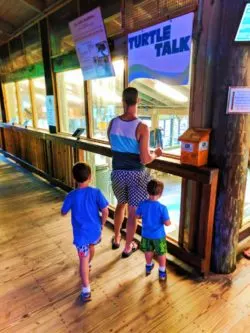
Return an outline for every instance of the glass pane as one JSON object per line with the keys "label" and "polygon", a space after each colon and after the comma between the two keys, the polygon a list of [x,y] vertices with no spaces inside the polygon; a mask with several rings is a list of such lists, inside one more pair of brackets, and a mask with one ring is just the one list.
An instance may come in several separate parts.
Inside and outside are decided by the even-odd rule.
{"label": "glass pane", "polygon": [[29,80],[18,81],[18,87],[20,96],[20,100],[22,116],[24,122],[27,121],[28,121],[27,125],[29,126],[33,126],[32,114],[32,110],[30,94],[30,87]]}
{"label": "glass pane", "polygon": [[245,197],[244,211],[243,224],[247,223],[248,222],[249,224],[250,218],[250,168],[248,168],[247,181]]}
{"label": "glass pane", "polygon": [[46,91],[45,80],[42,76],[42,78],[33,79],[32,82],[33,82],[34,96],[34,104],[35,102],[34,108],[37,115],[37,127],[41,129],[48,129],[47,113],[46,108]]}
{"label": "glass pane", "polygon": [[180,153],[180,145],[178,138],[188,127],[189,104],[190,96],[190,89],[189,85],[183,86],[172,86],[157,80],[143,78],[132,81],[131,86],[137,88],[139,92],[140,102],[138,110],[139,110],[139,117],[143,120],[147,119],[146,123],[150,126],[150,144],[152,148],[160,146],[168,153],[179,155]]}
{"label": "glass pane", "polygon": [[16,87],[14,82],[10,83],[4,84],[5,95],[6,99],[7,112],[8,116],[8,121],[12,123],[19,123],[18,110],[17,100],[16,93]]}
{"label": "glass pane", "polygon": [[92,111],[91,109],[93,124],[93,136],[98,139],[107,140],[107,131],[108,125],[111,119],[117,115],[121,114],[123,112],[122,103],[122,93],[124,85],[124,60],[118,60],[113,62],[116,77],[105,78],[103,79],[92,80],[90,84],[91,93],[91,97]]}
{"label": "glass pane", "polygon": [[111,158],[107,157],[97,154],[85,151],[85,160],[91,167],[92,174],[92,178],[91,185],[98,188],[102,191],[103,194],[109,202],[110,205],[114,206],[118,203],[117,202],[112,190],[111,181],[112,162]]}
{"label": "glass pane", "polygon": [[159,201],[163,204],[167,206],[171,222],[171,226],[165,227],[167,235],[174,239],[178,240],[179,230],[180,217],[181,203],[181,184],[182,178],[177,176],[155,170],[150,170],[151,177],[159,180],[164,183],[164,190],[162,195]]}
{"label": "glass pane", "polygon": [[[162,195],[159,201],[163,204],[167,206],[172,224],[172,225],[166,228],[167,235],[174,239],[178,240],[179,230],[180,215],[181,205],[181,184],[182,180],[181,177],[176,176],[158,171],[149,169],[150,174],[152,178],[156,178],[164,183],[164,190]],[[85,151],[84,154],[84,160],[91,166],[92,174],[92,180],[91,182],[92,186],[99,188],[112,206],[116,207],[117,201],[112,190],[111,180],[112,164],[112,159],[108,157],[93,153]]]}
{"label": "glass pane", "polygon": [[84,92],[83,77],[80,68],[75,70],[69,71],[57,74],[57,85],[58,99],[60,118],[61,131],[68,133],[73,133],[76,129],[80,127],[85,129],[84,135],[86,136],[86,122],[85,115]]}

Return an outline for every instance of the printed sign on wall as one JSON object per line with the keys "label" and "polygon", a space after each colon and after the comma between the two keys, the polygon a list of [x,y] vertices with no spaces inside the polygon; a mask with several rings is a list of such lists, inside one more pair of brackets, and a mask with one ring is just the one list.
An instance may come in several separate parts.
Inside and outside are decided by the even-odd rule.
{"label": "printed sign on wall", "polygon": [[250,87],[229,87],[228,100],[227,109],[227,113],[234,113],[239,114],[250,113]]}
{"label": "printed sign on wall", "polygon": [[47,115],[48,125],[52,126],[56,126],[55,112],[54,101],[54,97],[53,95],[49,95],[47,96],[46,97],[46,105]]}
{"label": "printed sign on wall", "polygon": [[185,85],[189,83],[190,61],[193,23],[194,13],[189,13],[189,14],[164,22],[128,35],[128,52],[129,74],[129,82],[130,82],[138,78],[143,78],[156,79],[172,85]]}
{"label": "printed sign on wall", "polygon": [[83,74],[84,80],[88,80],[113,76],[115,76],[113,66],[111,60],[110,52],[100,8],[99,7],[76,19],[69,24],[72,35],[75,43],[76,51],[80,64]]}

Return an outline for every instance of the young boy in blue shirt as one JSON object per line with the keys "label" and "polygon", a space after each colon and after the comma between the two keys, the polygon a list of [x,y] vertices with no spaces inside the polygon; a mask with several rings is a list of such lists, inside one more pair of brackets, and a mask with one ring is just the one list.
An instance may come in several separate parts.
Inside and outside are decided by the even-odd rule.
{"label": "young boy in blue shirt", "polygon": [[167,250],[166,235],[164,225],[169,226],[171,223],[168,212],[167,207],[157,201],[161,196],[163,192],[164,187],[163,183],[157,180],[152,180],[147,184],[147,189],[149,196],[148,200],[142,201],[139,205],[136,212],[137,218],[142,218],[142,231],[141,250],[145,253],[146,265],[146,275],[149,275],[154,267],[154,263],[152,261],[155,252],[158,256],[159,268],[159,280],[166,280],[167,276],[166,269],[166,254]]}
{"label": "young boy in blue shirt", "polygon": [[[89,280],[89,271],[90,263],[93,258],[95,249],[94,247],[101,239],[102,228],[105,223],[108,216],[108,202],[102,194],[100,190],[89,186],[91,179],[91,169],[88,164],[79,162],[74,165],[72,170],[74,178],[78,184],[78,188],[70,192],[65,199],[61,211],[61,215],[66,215],[71,209],[71,219],[73,231],[73,244],[75,245],[78,252],[82,285],[81,298],[83,302],[91,301],[91,292]],[[101,210],[102,216],[100,217],[99,213]]]}

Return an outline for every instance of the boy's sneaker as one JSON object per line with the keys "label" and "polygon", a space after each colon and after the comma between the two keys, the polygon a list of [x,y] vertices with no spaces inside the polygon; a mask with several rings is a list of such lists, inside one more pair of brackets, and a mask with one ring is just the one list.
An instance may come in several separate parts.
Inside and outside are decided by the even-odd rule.
{"label": "boy's sneaker", "polygon": [[164,281],[167,279],[167,274],[166,270],[163,272],[159,270],[159,280]]}
{"label": "boy's sneaker", "polygon": [[146,264],[145,269],[146,267],[146,276],[151,274],[151,270],[152,271],[154,267],[154,263],[153,263],[150,265]]}
{"label": "boy's sneaker", "polygon": [[80,296],[81,300],[83,303],[91,301],[91,292],[81,292]]}

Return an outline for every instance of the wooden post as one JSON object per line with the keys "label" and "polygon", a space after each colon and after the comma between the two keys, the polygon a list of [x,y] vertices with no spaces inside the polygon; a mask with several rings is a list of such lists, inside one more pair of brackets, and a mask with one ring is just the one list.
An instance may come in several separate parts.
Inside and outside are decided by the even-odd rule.
{"label": "wooden post", "polygon": [[[50,46],[49,33],[48,22],[48,18],[44,18],[39,22],[41,41],[42,49],[43,61],[45,78],[46,88],[46,96],[51,95],[55,96],[54,81],[52,64],[50,56]],[[53,126],[49,125],[49,131],[53,133],[58,130],[57,129],[58,126]],[[58,117],[55,109],[55,118],[58,124]]]}
{"label": "wooden post", "polygon": [[210,164],[220,168],[220,174],[217,203],[215,215],[214,236],[212,255],[212,270],[218,273],[230,273],[236,268],[236,256],[239,233],[239,229],[242,221],[247,172],[248,156],[247,133],[247,116],[238,114],[236,115],[226,115],[226,111],[228,91],[229,86],[250,86],[249,55],[249,45],[236,44],[234,40],[242,15],[245,5],[245,1],[241,0],[228,0],[220,2],[220,18],[219,41],[217,49],[217,55],[213,85],[213,94],[211,107],[212,117],[212,125],[213,129],[211,141],[211,155]]}
{"label": "wooden post", "polygon": [[221,1],[212,1],[200,0],[197,14],[195,16],[193,39],[192,74],[190,116],[189,115],[190,122],[190,126],[195,127],[211,127],[212,110],[212,95],[214,84],[214,69],[216,57],[218,53],[218,44],[221,15],[221,8],[222,6]]}
{"label": "wooden post", "polygon": [[3,122],[7,122],[7,118],[6,113],[4,101],[3,87],[0,81],[0,108],[2,116],[2,120]]}

